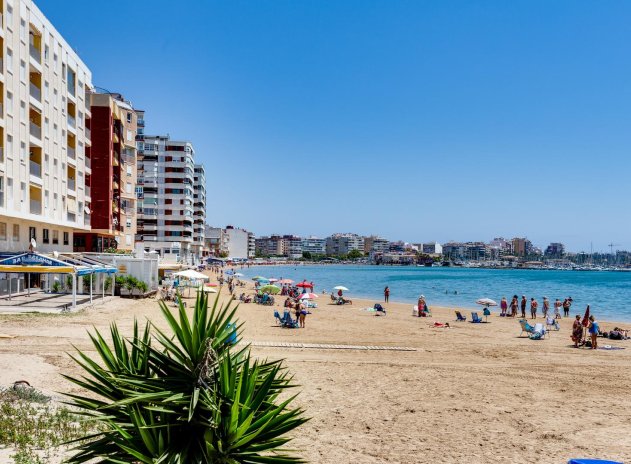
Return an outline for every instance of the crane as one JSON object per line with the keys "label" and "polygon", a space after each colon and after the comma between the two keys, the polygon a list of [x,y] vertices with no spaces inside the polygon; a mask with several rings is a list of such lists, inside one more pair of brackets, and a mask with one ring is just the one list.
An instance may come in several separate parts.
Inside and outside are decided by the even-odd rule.
{"label": "crane", "polygon": [[611,243],[607,245],[610,249],[610,254],[614,255],[613,254],[613,247],[618,246],[620,246],[620,244]]}

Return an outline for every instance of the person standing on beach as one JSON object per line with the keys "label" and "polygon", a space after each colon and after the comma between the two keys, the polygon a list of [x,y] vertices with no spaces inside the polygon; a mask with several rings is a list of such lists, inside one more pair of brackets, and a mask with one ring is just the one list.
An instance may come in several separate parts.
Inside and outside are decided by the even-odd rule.
{"label": "person standing on beach", "polygon": [[385,303],[388,303],[389,301],[390,290],[388,286],[386,286],[384,290],[384,299]]}
{"label": "person standing on beach", "polygon": [[582,339],[583,329],[583,327],[581,323],[581,319],[580,315],[576,315],[575,322],[574,320],[572,332],[572,337],[571,337],[574,342],[575,349],[576,348],[578,348],[580,343]]}
{"label": "person standing on beach", "polygon": [[537,301],[533,298],[531,298],[531,302],[530,306],[531,316],[532,319],[536,319],[538,305]]}
{"label": "person standing on beach", "polygon": [[555,319],[560,319],[561,317],[560,312],[560,308],[562,305],[562,304],[558,298],[557,298],[555,302],[554,307]]}
{"label": "person standing on beach", "polygon": [[562,304],[564,313],[564,317],[569,317],[570,307],[571,307],[571,303],[567,297]]}
{"label": "person standing on beach", "polygon": [[594,316],[590,314],[589,321],[590,321],[588,330],[590,334],[591,338],[591,349],[597,349],[597,339],[599,332],[599,325]]}
{"label": "person standing on beach", "polygon": [[521,317],[524,318],[526,317],[526,307],[527,301],[525,295],[522,295],[521,304]]}
{"label": "person standing on beach", "polygon": [[503,317],[507,316],[507,312],[508,306],[507,302],[506,297],[503,297],[501,301],[500,308],[501,306],[501,317]]}
{"label": "person standing on beach", "polygon": [[511,301],[510,307],[511,309],[511,317],[516,317],[518,308],[519,307],[519,303],[517,295],[514,295]]}
{"label": "person standing on beach", "polygon": [[548,316],[549,311],[550,307],[548,298],[544,296],[543,301],[543,306],[542,311],[543,309],[543,314],[544,318],[547,318]]}

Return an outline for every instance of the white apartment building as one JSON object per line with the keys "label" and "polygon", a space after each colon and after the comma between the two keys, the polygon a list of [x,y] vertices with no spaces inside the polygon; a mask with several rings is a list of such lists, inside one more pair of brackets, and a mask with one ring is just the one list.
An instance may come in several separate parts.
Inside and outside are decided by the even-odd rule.
{"label": "white apartment building", "polygon": [[86,97],[92,87],[91,72],[42,12],[29,0],[5,0],[0,2],[4,8],[0,17],[0,92],[2,96],[0,108],[0,251],[17,252],[28,250],[30,238],[35,238],[39,251],[73,251],[73,230],[90,231],[90,214],[89,177],[91,170],[85,147],[90,145],[89,124],[90,110],[86,103]]}
{"label": "white apartment building", "polygon": [[327,255],[331,255],[335,256],[348,254],[351,251],[355,250],[364,251],[364,238],[356,234],[348,233],[336,233],[326,239],[326,249]]}
{"label": "white apartment building", "polygon": [[326,254],[326,239],[323,239],[311,236],[312,237],[303,238],[301,242],[302,252],[306,252],[317,255],[322,255]]}
{"label": "white apartment building", "polygon": [[[195,171],[194,148],[190,142],[170,140],[169,136],[149,136],[139,133],[137,137],[138,167],[138,175],[136,191],[138,200],[138,219],[136,240],[143,243],[144,249],[148,251],[157,251],[165,260],[192,263],[197,260],[193,252],[194,236],[194,175]],[[144,114],[138,115],[144,122]]]}
{"label": "white apartment building", "polygon": [[205,250],[205,231],[206,209],[206,183],[205,170],[204,166],[200,164],[196,164],[194,168],[194,192],[193,199],[194,219],[193,242],[193,253],[197,259],[201,259],[204,255],[208,253],[208,249]]}
{"label": "white apartment building", "polygon": [[252,257],[252,248],[254,237],[251,233],[244,229],[238,228],[228,225],[224,231],[227,237],[228,257],[231,258],[246,259]]}

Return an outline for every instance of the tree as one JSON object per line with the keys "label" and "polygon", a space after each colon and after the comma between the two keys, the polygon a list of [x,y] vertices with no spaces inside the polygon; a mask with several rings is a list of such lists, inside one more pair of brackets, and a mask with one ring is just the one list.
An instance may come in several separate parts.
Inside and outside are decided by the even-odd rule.
{"label": "tree", "polygon": [[363,257],[365,255],[360,250],[354,249],[349,252],[347,256],[349,260],[350,259],[358,259]]}
{"label": "tree", "polygon": [[312,258],[312,253],[308,251],[304,251],[302,254],[302,257],[307,260],[311,260]]}
{"label": "tree", "polygon": [[149,321],[141,332],[136,320],[131,339],[125,339],[114,322],[110,329],[111,344],[98,330],[90,336],[99,359],[95,361],[79,349],[73,358],[85,372],[80,378],[65,377],[86,391],[88,395],[66,394],[70,403],[80,409],[84,415],[100,424],[99,432],[77,441],[76,454],[69,459],[68,463],[105,462],[185,464],[190,463],[238,464],[243,463],[299,463],[304,461],[281,447],[290,439],[285,435],[306,421],[303,410],[289,407],[296,396],[278,398],[284,391],[295,386],[280,361],[255,361],[251,359],[249,349],[232,346],[242,327],[235,320],[235,308],[218,306],[218,297],[210,309],[205,292],[200,292],[191,316],[180,303],[176,316],[162,301],[159,307],[170,331],[163,331]]}

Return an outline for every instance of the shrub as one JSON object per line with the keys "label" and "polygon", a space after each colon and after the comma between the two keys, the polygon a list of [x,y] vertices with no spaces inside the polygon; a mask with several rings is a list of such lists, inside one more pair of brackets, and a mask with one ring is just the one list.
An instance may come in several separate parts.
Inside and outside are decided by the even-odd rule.
{"label": "shrub", "polygon": [[290,440],[286,434],[305,422],[303,410],[290,408],[295,396],[279,399],[280,394],[295,386],[280,361],[252,361],[248,348],[234,348],[228,342],[234,330],[240,331],[241,326],[232,326],[236,310],[229,306],[218,306],[218,297],[210,309],[207,296],[201,291],[190,318],[182,304],[176,316],[162,301],[159,308],[170,330],[165,332],[148,321],[141,333],[136,321],[131,339],[125,339],[119,332],[115,323],[110,326],[109,343],[99,331],[90,336],[99,359],[93,360],[80,350],[73,359],[84,369],[84,377],[65,377],[87,391],[86,395],[67,394],[71,404],[81,409],[83,414],[101,424],[104,431],[85,437],[76,447],[76,454],[69,459],[69,463],[83,463],[106,456],[109,462],[162,463],[296,463],[305,462],[282,447]]}

